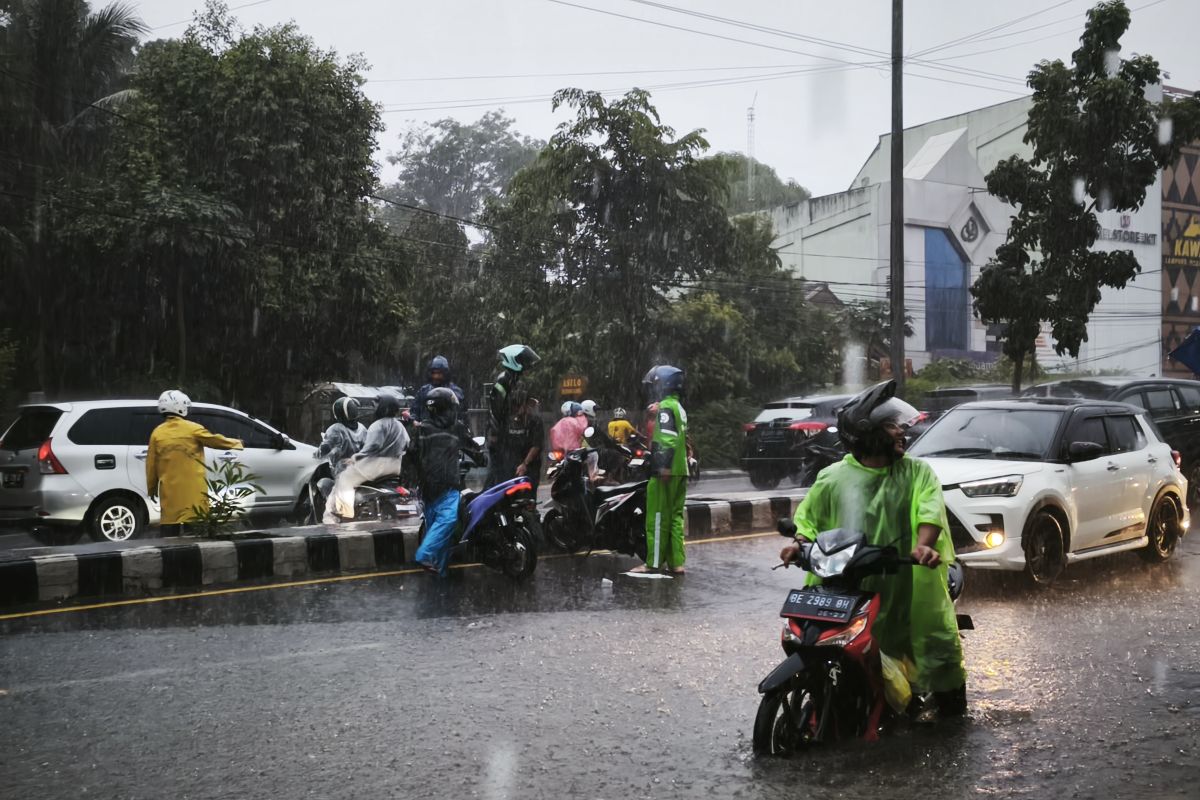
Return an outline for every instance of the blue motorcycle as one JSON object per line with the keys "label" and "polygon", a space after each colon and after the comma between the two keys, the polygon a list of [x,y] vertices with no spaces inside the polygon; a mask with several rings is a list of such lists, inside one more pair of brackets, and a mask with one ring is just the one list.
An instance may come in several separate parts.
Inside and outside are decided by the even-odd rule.
{"label": "blue motorcycle", "polygon": [[462,492],[459,508],[459,522],[453,545],[454,552],[461,561],[477,561],[517,581],[525,580],[534,572],[537,562],[537,526],[536,497],[529,479],[521,477],[511,479],[481,492],[466,490]]}

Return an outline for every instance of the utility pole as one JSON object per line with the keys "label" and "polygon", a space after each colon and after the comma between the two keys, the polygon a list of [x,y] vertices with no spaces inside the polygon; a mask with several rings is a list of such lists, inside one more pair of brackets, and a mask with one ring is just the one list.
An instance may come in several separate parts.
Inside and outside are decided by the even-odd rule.
{"label": "utility pole", "polygon": [[757,97],[757,91],[751,105],[747,110],[747,199],[753,209],[755,191],[755,164],[754,160],[755,136],[755,109]]}
{"label": "utility pole", "polygon": [[890,356],[893,376],[896,380],[898,393],[903,392],[906,378],[904,325],[905,321],[904,274],[904,184],[903,174],[904,160],[902,99],[903,87],[902,51],[903,33],[903,0],[892,0],[892,114],[890,170],[891,199],[890,218],[890,290],[891,336]]}

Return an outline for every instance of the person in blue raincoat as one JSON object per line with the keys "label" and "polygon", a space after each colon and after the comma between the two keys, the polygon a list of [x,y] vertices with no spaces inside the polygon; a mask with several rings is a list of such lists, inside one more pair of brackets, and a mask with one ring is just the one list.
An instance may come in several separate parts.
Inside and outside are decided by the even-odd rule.
{"label": "person in blue raincoat", "polygon": [[436,355],[429,362],[427,368],[427,383],[419,388],[414,399],[412,411],[412,417],[417,423],[429,419],[426,401],[429,395],[435,388],[444,387],[450,389],[455,395],[461,412],[464,401],[464,392],[458,385],[451,380],[450,365],[448,359],[441,355]]}
{"label": "person in blue raincoat", "polygon": [[[882,652],[897,660],[911,662],[916,669],[910,678],[915,694],[933,693],[939,715],[963,715],[966,710],[966,675],[956,617],[947,586],[947,569],[954,556],[940,483],[929,464],[905,454],[905,431],[920,413],[895,395],[895,381],[879,383],[854,397],[838,413],[838,433],[849,452],[842,461],[823,470],[799,506],[794,519],[800,536],[813,541],[821,531],[847,527],[864,533],[871,545],[896,547],[920,565],[864,580],[862,590],[879,592],[882,607],[873,631]],[[779,557],[786,563],[795,560],[800,546],[795,542],[783,548]],[[809,583],[820,583],[819,577],[809,575]]]}

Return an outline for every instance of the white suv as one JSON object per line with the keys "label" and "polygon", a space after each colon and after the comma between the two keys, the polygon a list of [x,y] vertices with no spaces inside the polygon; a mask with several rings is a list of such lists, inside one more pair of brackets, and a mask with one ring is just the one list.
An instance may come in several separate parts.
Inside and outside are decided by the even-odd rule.
{"label": "white suv", "polygon": [[[121,541],[142,535],[148,525],[158,523],[159,507],[148,499],[144,466],[150,433],[162,420],[154,400],[109,400],[21,406],[18,418],[0,438],[0,523],[15,524],[30,530],[40,541],[57,544],[75,542],[85,531],[98,541]],[[194,403],[188,418],[217,433],[243,440],[244,451],[205,450],[205,462],[238,460],[267,492],[254,498],[253,515],[303,515],[307,484],[319,464],[312,446],[291,441],[282,433],[240,411],[222,406]]]}
{"label": "white suv", "polygon": [[1069,562],[1135,549],[1148,561],[1166,561],[1188,528],[1187,483],[1179,468],[1179,454],[1164,443],[1141,409],[1121,403],[1089,400],[1025,399],[967,403],[948,411],[911,447],[911,454],[927,461],[938,476],[944,492],[953,543],[961,561],[975,569],[1025,570],[1036,583],[1051,583]]}

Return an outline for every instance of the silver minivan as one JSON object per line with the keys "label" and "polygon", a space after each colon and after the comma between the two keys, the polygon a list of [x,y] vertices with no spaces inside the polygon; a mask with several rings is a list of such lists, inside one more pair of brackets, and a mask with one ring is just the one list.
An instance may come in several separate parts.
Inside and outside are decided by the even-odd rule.
{"label": "silver minivan", "polygon": [[[148,498],[144,467],[150,433],[162,420],[155,400],[108,400],[33,404],[20,407],[18,419],[0,436],[0,523],[26,528],[43,542],[59,544],[76,542],[85,531],[96,541],[121,541],[141,536],[148,526],[159,522],[159,505]],[[308,483],[319,464],[313,446],[291,441],[287,436],[243,412],[217,405],[194,403],[188,417],[211,431],[244,441],[244,451],[205,450],[205,463],[236,460],[257,477],[266,494],[255,496],[251,513],[255,516],[304,516]]]}

